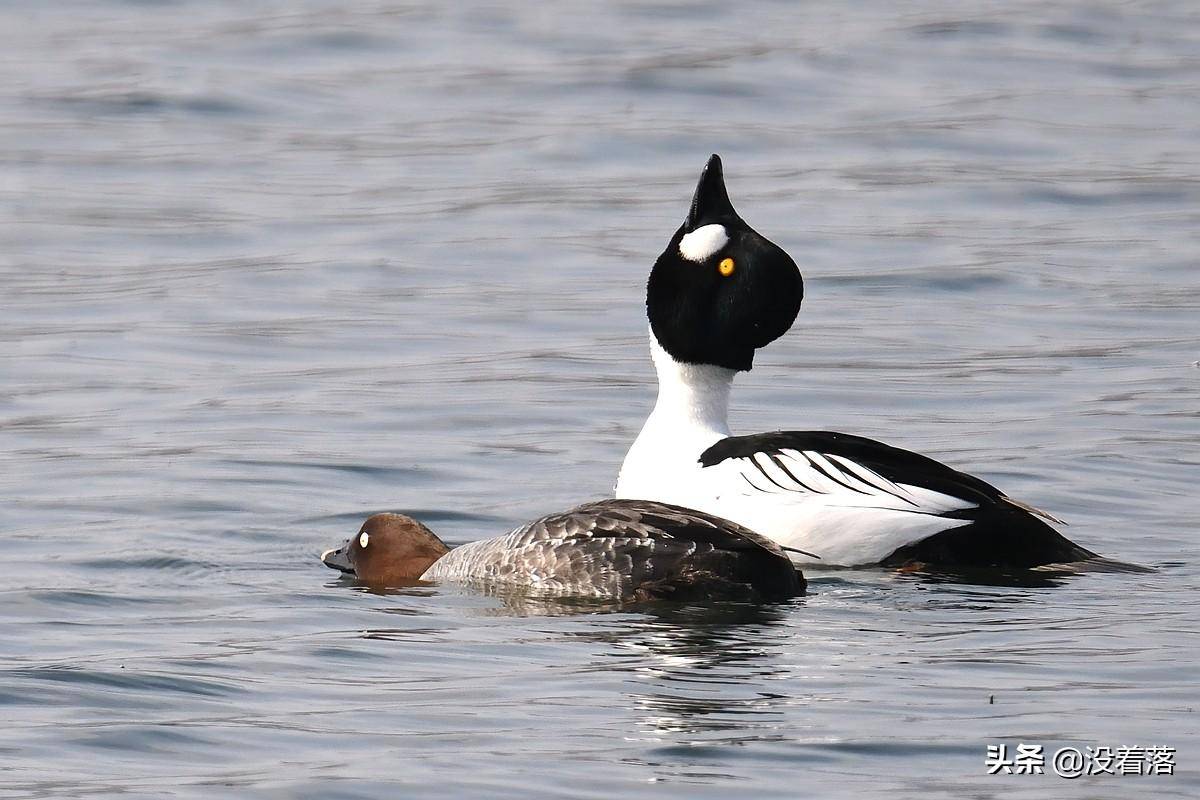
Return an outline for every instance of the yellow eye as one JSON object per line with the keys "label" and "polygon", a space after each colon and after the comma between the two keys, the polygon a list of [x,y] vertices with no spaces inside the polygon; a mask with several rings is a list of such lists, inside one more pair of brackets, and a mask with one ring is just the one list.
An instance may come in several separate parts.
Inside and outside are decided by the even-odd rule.
{"label": "yellow eye", "polygon": [[733,258],[725,258],[718,264],[718,270],[721,275],[727,277],[733,274],[735,270],[735,264]]}

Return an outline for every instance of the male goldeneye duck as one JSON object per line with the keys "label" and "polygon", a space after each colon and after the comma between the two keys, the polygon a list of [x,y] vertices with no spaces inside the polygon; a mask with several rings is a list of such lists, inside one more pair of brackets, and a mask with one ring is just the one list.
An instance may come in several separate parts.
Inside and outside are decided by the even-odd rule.
{"label": "male goldeneye duck", "polygon": [[652,357],[660,381],[657,403],[623,462],[616,487],[616,497],[654,499],[710,512],[743,524],[782,545],[820,553],[822,564],[1023,568],[1098,558],[1094,553],[1069,541],[1046,523],[1057,518],[1009,497],[988,483],[926,457],[862,437],[824,431],[785,431],[732,437],[727,422],[729,392],[736,372],[751,370],[754,352],[787,332],[799,312],[804,280],[789,254],[748,226],[732,207],[724,182],[720,157],[713,154],[701,176],[687,217],[654,265],[646,288]]}
{"label": "male goldeneye duck", "polygon": [[649,500],[605,500],[582,505],[569,511],[540,518],[503,536],[469,543],[451,550],[422,523],[401,514],[376,514],[365,521],[358,533],[340,548],[328,550],[320,557],[327,566],[355,575],[362,582],[379,586],[399,586],[418,580],[453,581],[518,588],[540,596],[572,596],[620,600],[674,599],[685,600],[733,598],[778,600],[804,594],[806,584],[803,575],[778,545],[742,526],[708,514]]}

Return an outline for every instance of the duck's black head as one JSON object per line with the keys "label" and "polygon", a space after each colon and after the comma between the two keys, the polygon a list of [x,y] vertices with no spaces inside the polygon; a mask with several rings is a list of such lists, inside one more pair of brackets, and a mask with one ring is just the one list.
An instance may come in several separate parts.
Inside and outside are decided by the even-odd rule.
{"label": "duck's black head", "polygon": [[736,370],[751,370],[754,352],[788,331],[798,313],[803,296],[803,281],[797,266],[786,252],[748,226],[734,210],[724,184],[721,159],[712,154],[699,180],[688,216],[654,265],[647,285],[647,310],[652,332],[664,349],[678,362],[714,365]]}

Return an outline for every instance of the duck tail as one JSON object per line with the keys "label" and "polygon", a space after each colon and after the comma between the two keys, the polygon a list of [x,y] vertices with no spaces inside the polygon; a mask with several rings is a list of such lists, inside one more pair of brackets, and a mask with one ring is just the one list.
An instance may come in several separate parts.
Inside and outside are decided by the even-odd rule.
{"label": "duck tail", "polygon": [[1060,525],[1066,526],[1069,524],[1052,514],[1034,506],[1007,496],[1002,494],[1000,499],[1010,505],[1036,516]]}
{"label": "duck tail", "polygon": [[1077,561],[1047,564],[1032,567],[1030,571],[1068,573],[1083,573],[1090,572],[1136,574],[1145,574],[1159,572],[1155,568],[1100,556],[1095,556]]}

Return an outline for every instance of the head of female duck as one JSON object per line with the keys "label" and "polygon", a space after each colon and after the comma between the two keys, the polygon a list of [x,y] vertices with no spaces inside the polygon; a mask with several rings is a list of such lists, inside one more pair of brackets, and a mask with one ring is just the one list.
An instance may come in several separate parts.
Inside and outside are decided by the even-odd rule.
{"label": "head of female duck", "polygon": [[426,526],[408,516],[392,513],[380,513],[372,516],[365,521],[357,534],[340,547],[322,552],[321,560],[329,567],[354,575],[362,582],[374,585],[397,585],[420,579],[433,563],[449,552],[449,548]]}

